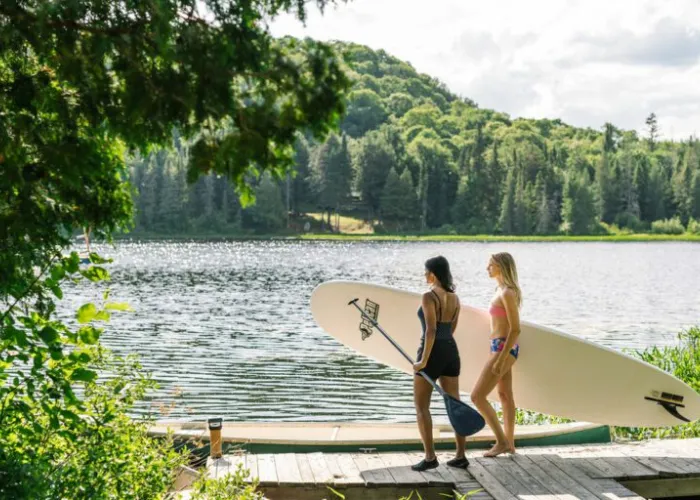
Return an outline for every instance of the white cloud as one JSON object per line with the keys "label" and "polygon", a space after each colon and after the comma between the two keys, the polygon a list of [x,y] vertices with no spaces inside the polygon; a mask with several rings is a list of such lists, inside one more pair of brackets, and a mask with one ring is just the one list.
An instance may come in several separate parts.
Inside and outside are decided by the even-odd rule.
{"label": "white cloud", "polygon": [[560,118],[574,125],[600,128],[606,120],[626,129],[643,129],[645,117],[652,111],[658,115],[662,134],[668,138],[684,138],[700,130],[700,28],[700,2],[695,0],[533,0],[524,3],[513,0],[491,0],[487,3],[468,0],[356,0],[327,9],[323,17],[313,8],[304,27],[290,16],[281,16],[270,25],[274,35],[308,36],[321,40],[346,40],[385,50],[400,59],[409,61],[417,70],[439,78],[454,92],[474,100],[481,106],[507,112],[513,116]]}

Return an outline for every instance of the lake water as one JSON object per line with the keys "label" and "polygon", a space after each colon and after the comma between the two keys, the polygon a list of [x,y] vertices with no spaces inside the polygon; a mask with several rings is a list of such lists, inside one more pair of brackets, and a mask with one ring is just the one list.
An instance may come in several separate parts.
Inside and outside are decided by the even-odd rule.
{"label": "lake water", "polygon": [[[334,278],[376,282],[415,291],[425,290],[423,261],[440,253],[450,260],[461,301],[485,309],[495,286],[484,271],[491,252],[509,251],[516,257],[524,296],[522,319],[547,325],[618,350],[673,344],[680,329],[700,324],[700,244],[685,243],[491,243],[266,241],[262,242],[124,242],[94,248],[115,261],[108,265],[112,278],[108,285],[113,300],[129,302],[135,312],[114,314],[103,336],[103,343],[120,354],[139,353],[143,364],[161,384],[161,389],[138,412],[155,412],[158,418],[200,420],[221,415],[228,421],[258,420],[279,421],[377,420],[402,422],[414,420],[411,377],[357,355],[324,333],[314,322],[309,307],[310,294],[317,284]],[[105,285],[82,284],[67,290],[61,309],[64,316],[87,301],[99,301]],[[444,420],[444,411],[436,398],[433,407],[437,420]]]}

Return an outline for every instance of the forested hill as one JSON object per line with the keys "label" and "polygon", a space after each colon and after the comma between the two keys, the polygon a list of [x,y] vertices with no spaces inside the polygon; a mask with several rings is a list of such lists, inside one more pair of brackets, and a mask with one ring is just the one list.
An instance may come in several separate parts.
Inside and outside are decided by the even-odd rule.
{"label": "forested hill", "polygon": [[417,72],[411,65],[386,53],[355,44],[335,42],[334,47],[355,82],[339,134],[331,136],[321,145],[301,135],[296,147],[297,175],[289,181],[264,177],[257,186],[257,205],[242,210],[235,193],[223,178],[203,177],[190,187],[185,184],[188,145],[175,134],[173,150],[159,152],[131,161],[131,176],[138,193],[136,231],[175,233],[258,231],[268,233],[287,230],[287,202],[293,215],[289,220],[291,228],[299,228],[305,212],[339,211],[376,222],[376,227],[391,231],[527,234],[586,234],[604,232],[612,225],[637,231],[682,232],[699,230],[693,219],[700,219],[700,143],[695,139],[679,142],[660,141],[654,114],[649,115],[644,136],[605,123],[598,130],[572,127],[557,120],[512,119],[505,113],[481,108],[468,98],[455,95],[438,80]]}

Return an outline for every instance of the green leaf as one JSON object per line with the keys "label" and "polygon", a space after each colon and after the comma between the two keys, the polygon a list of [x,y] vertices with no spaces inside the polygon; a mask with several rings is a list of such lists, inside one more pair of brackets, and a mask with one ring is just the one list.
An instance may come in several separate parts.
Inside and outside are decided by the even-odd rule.
{"label": "green leaf", "polygon": [[51,278],[54,282],[58,282],[62,279],[63,279],[66,273],[64,266],[59,264],[59,265],[54,266],[51,270]]}
{"label": "green leaf", "polygon": [[[97,344],[101,333],[100,329],[89,326],[90,327],[82,327],[79,331],[79,336],[81,341],[86,344],[91,345]],[[80,358],[82,361],[83,355],[90,356],[86,353],[81,353]]]}
{"label": "green leaf", "polygon": [[89,257],[91,263],[96,264],[112,263],[114,259],[108,258],[104,258],[100,256],[96,253],[94,252],[90,252]]}
{"label": "green leaf", "polygon": [[53,283],[48,286],[53,293],[58,299],[62,299],[63,298],[63,294],[61,289],[59,285],[54,283]]}
{"label": "green leaf", "polygon": [[119,394],[126,386],[127,385],[126,382],[122,381],[120,381],[114,386],[113,390],[113,394]]}
{"label": "green leaf", "polygon": [[89,303],[80,307],[76,314],[76,318],[78,322],[83,324],[88,323],[94,319],[98,312],[98,311],[95,305],[91,303]]}
{"label": "green leaf", "polygon": [[65,270],[71,274],[76,273],[79,269],[80,260],[79,256],[77,252],[72,252],[69,257],[64,260],[65,264]]}
{"label": "green leaf", "polygon": [[75,413],[71,411],[63,409],[59,409],[59,414],[64,418],[70,420],[74,422],[78,422],[80,421],[80,417]]}
{"label": "green leaf", "polygon": [[109,321],[111,317],[110,313],[107,312],[103,310],[101,311],[100,311],[95,315],[94,320],[98,321]]}
{"label": "green leaf", "polygon": [[107,270],[101,267],[96,266],[92,266],[84,270],[80,270],[80,274],[91,281],[94,282],[109,280],[110,276]]}
{"label": "green leaf", "polygon": [[67,402],[73,405],[80,407],[82,406],[80,402],[74,392],[70,386],[71,385],[65,385],[63,388],[64,395],[66,399]]}
{"label": "green leaf", "polygon": [[125,311],[133,311],[133,308],[127,303],[119,303],[113,302],[111,303],[107,303],[103,306],[106,310]]}
{"label": "green leaf", "polygon": [[48,345],[55,343],[59,339],[59,335],[57,331],[53,328],[49,326],[46,326],[38,333],[39,337]]}
{"label": "green leaf", "polygon": [[73,371],[70,377],[72,381],[93,382],[97,377],[97,372],[83,368],[78,368]]}
{"label": "green leaf", "polygon": [[[91,361],[92,357],[89,353],[84,351],[80,352],[76,350],[70,353],[69,358],[72,362],[85,364]],[[97,335],[99,338],[99,329]]]}
{"label": "green leaf", "polygon": [[13,326],[6,326],[3,332],[3,338],[9,338],[10,342],[14,342],[18,347],[23,348],[28,346],[27,338],[26,334],[24,330],[18,329]]}
{"label": "green leaf", "polygon": [[345,499],[347,497],[341,493],[329,486],[326,487],[335,495],[339,498],[341,499]]}

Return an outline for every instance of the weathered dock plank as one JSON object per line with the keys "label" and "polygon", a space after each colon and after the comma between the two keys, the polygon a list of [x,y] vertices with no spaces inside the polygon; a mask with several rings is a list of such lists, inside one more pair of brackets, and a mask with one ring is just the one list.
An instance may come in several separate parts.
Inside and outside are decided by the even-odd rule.
{"label": "weathered dock plank", "polygon": [[395,486],[396,482],[376,453],[366,453],[364,454],[351,454],[352,457],[359,471],[361,476],[369,486]]}
{"label": "weathered dock plank", "polygon": [[481,490],[473,500],[513,500],[545,498],[549,500],[641,500],[642,496],[632,491],[646,484],[646,491],[657,491],[664,487],[700,495],[700,439],[672,441],[654,441],[589,447],[575,446],[520,449],[517,454],[484,459],[483,450],[467,452],[470,464],[466,471],[445,466],[452,454],[439,452],[440,467],[419,473],[410,469],[410,465],[419,461],[423,455],[416,452],[372,453],[319,453],[251,454],[241,453],[208,460],[208,475],[214,479],[235,472],[239,464],[251,471],[251,476],[259,478],[261,487],[270,498],[323,498],[328,496],[328,486],[343,492],[350,498],[361,498],[366,491],[368,498],[390,498],[399,492],[415,489],[429,493],[428,498],[454,490],[462,494],[474,490]]}

